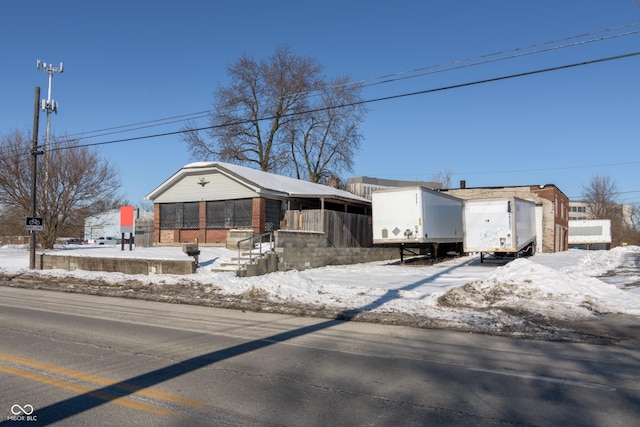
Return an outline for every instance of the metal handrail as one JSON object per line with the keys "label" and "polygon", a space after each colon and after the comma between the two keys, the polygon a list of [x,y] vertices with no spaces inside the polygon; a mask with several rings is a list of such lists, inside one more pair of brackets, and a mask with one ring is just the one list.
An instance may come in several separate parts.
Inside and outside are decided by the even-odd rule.
{"label": "metal handrail", "polygon": [[269,236],[269,251],[273,252],[274,248],[273,232],[270,232],[258,235],[257,235],[237,241],[238,255],[238,270],[241,266],[241,252],[240,243],[246,241],[250,240],[249,257],[249,263],[252,264],[253,262],[253,249],[255,244],[255,240],[258,239],[260,243],[259,248],[259,254],[256,258],[262,257],[263,253],[262,248],[262,238],[265,236]]}

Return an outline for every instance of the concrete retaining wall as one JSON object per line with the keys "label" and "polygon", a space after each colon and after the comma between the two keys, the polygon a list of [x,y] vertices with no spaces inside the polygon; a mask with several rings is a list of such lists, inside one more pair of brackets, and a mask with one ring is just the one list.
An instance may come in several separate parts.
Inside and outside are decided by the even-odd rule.
{"label": "concrete retaining wall", "polygon": [[310,268],[315,268],[330,265],[344,265],[378,261],[394,260],[399,258],[399,253],[397,248],[372,247],[368,248],[338,248],[328,247],[325,234],[321,232],[277,230],[275,234],[275,249],[278,256],[278,270],[283,271],[294,269],[301,271]]}
{"label": "concrete retaining wall", "polygon": [[[330,265],[345,265],[377,261],[394,260],[399,258],[398,248],[383,248],[379,247],[363,248],[338,248],[328,247],[326,235],[321,232],[277,230],[275,234],[275,254],[268,254],[254,263],[246,266],[236,274],[241,277],[247,277],[294,269],[301,271],[310,268],[315,268]],[[179,275],[192,274],[196,272],[196,264],[194,260],[178,260],[92,257],[40,254],[37,267],[42,270],[53,269],[118,272],[129,274],[174,274]]]}
{"label": "concrete retaining wall", "polygon": [[40,256],[38,268],[42,270],[51,269],[63,269],[71,271],[76,270],[118,272],[126,274],[175,274],[180,275],[196,273],[196,266],[195,261],[191,260],[179,261],[181,260],[145,259],[112,258],[69,256],[40,254]]}

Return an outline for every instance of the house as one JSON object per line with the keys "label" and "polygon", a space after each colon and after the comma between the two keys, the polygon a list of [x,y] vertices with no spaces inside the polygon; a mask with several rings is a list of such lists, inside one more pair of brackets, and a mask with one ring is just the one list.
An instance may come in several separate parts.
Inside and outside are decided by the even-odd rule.
{"label": "house", "polygon": [[250,168],[222,162],[196,162],[183,167],[145,197],[154,203],[154,219],[153,232],[154,244],[164,245],[181,244],[197,240],[201,244],[226,244],[229,231],[240,229],[249,230],[258,235],[280,229],[286,211],[325,210],[367,215],[371,214],[371,202],[367,199],[339,189],[328,186],[265,172]]}
{"label": "house", "polygon": [[569,198],[553,184],[517,186],[468,188],[465,181],[461,181],[460,188],[443,190],[442,191],[464,200],[488,198],[516,197],[526,200],[530,200],[536,203],[537,251],[548,253],[568,250],[569,206]]}

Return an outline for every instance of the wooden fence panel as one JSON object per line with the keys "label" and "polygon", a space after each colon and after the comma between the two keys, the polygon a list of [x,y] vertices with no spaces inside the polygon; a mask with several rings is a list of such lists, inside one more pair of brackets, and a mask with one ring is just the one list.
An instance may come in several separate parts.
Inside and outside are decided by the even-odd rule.
{"label": "wooden fence panel", "polygon": [[153,246],[153,220],[137,220],[135,227],[135,245],[138,247],[149,247]]}
{"label": "wooden fence panel", "polygon": [[301,211],[286,211],[282,229],[287,230],[313,231],[324,232],[327,237],[328,244],[333,247],[371,247],[373,242],[371,220],[371,216],[328,210],[305,210]]}

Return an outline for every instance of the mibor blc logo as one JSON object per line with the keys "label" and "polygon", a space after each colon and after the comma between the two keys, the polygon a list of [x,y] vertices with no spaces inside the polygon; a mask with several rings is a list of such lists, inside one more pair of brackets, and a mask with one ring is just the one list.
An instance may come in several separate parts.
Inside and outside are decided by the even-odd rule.
{"label": "mibor blc logo", "polygon": [[17,404],[12,405],[10,410],[13,415],[8,417],[7,420],[12,421],[37,421],[37,415],[32,415],[35,408],[30,404],[21,405]]}
{"label": "mibor blc logo", "polygon": [[11,411],[13,415],[30,415],[33,413],[34,409],[32,405],[28,404],[22,406],[15,404],[11,407]]}

